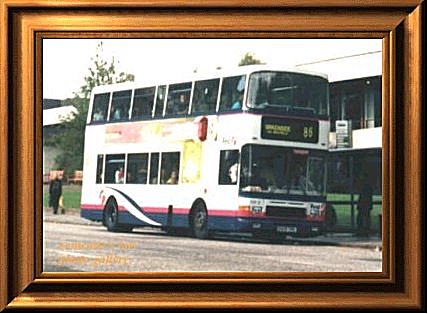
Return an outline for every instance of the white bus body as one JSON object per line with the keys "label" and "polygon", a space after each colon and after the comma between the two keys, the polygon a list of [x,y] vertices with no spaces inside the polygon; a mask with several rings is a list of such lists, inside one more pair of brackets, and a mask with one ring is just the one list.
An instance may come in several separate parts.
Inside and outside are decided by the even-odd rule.
{"label": "white bus body", "polygon": [[[204,238],[212,231],[251,232],[257,234],[313,234],[321,232],[325,215],[325,159],[328,148],[329,134],[327,81],[325,77],[300,71],[281,70],[283,82],[289,75],[298,74],[301,81],[307,77],[316,78],[326,89],[325,100],[319,105],[321,114],[298,106],[287,108],[287,112],[277,113],[266,105],[256,108],[258,95],[250,94],[252,86],[260,86],[272,80],[270,72],[279,70],[263,66],[253,67],[240,67],[234,72],[192,80],[188,108],[184,115],[167,115],[169,99],[165,95],[162,117],[132,120],[134,100],[137,89],[153,86],[155,95],[151,116],[155,114],[156,98],[162,86],[167,86],[166,95],[180,83],[140,84],[130,83],[98,87],[92,93],[85,138],[84,173],[82,191],[81,216],[87,219],[101,221],[112,231],[130,229],[135,226],[152,226],[169,230],[177,228],[190,228],[197,237]],[[240,110],[220,110],[226,77],[245,75],[245,86],[241,86],[245,103]],[[213,81],[218,78],[215,108],[211,112],[193,113],[192,105],[196,104],[197,82]],[[112,121],[114,92],[131,90],[131,102],[127,111],[127,118],[117,121]],[[94,120],[94,96],[109,93],[107,117],[102,123]],[[255,183],[251,181],[265,169],[269,168],[271,178],[259,178],[266,183]],[[178,184],[167,184],[164,180],[172,171],[177,171]],[[297,84],[290,87],[275,87],[277,93],[289,93],[286,89],[298,89]],[[306,184],[293,181],[299,173],[306,175]],[[252,96],[253,105],[248,105]],[[280,105],[271,103],[272,107]]]}

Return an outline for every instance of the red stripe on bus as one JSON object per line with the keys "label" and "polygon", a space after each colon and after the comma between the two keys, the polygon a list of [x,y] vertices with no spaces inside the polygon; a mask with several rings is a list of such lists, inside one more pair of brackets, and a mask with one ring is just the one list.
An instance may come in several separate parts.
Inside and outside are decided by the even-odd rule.
{"label": "red stripe on bus", "polygon": [[[81,204],[81,209],[84,210],[103,210],[104,208],[104,206],[102,205],[83,204],[82,206]],[[126,208],[124,206],[120,206],[118,207],[119,211],[126,211]]]}
{"label": "red stripe on bus", "polygon": [[[249,217],[251,213],[234,210],[216,209],[212,209],[208,211],[210,216],[216,216],[239,217]],[[158,214],[168,214],[168,208],[160,207],[144,207],[140,209],[145,213]],[[104,206],[102,205],[86,204],[82,204],[81,207],[82,210],[103,210]],[[191,211],[187,208],[173,208],[173,214],[187,214]],[[119,206],[119,211],[126,211],[126,208],[123,206]]]}
{"label": "red stripe on bus", "polygon": [[[140,209],[144,212],[151,213],[166,213],[168,212],[168,208],[160,207],[143,207]],[[102,210],[104,209],[104,205],[84,204],[82,204],[81,207],[82,210]],[[189,211],[189,209],[181,208],[173,208],[173,212],[175,213],[182,214],[187,214]],[[119,211],[126,211],[126,208],[123,206],[119,206]]]}
{"label": "red stripe on bus", "polygon": [[104,206],[102,205],[85,204],[82,204],[81,207],[81,209],[88,210],[103,210]]}
{"label": "red stripe on bus", "polygon": [[[209,216],[220,217],[249,218],[247,217],[266,219],[282,219],[289,218],[293,219],[295,217],[274,217],[270,216],[268,217],[263,214],[254,214],[248,211],[229,210],[223,209],[209,209],[208,212]],[[143,207],[141,209],[143,213],[150,214],[168,214],[168,208],[160,207]],[[103,205],[85,204],[81,204],[81,210],[86,210],[90,211],[99,210],[103,210]],[[191,209],[186,208],[173,208],[173,214],[181,214],[188,215]],[[325,220],[324,216],[316,217],[318,216],[313,217],[309,216],[304,219],[306,221],[321,222]],[[124,206],[119,206],[119,211],[127,211]]]}

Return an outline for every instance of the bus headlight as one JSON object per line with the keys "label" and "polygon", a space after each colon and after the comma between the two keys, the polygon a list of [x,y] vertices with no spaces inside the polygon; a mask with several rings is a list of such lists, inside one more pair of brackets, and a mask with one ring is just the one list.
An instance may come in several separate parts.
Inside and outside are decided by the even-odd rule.
{"label": "bus headlight", "polygon": [[320,209],[321,205],[319,204],[311,204],[310,211],[310,215],[314,216],[319,215],[320,215]]}
{"label": "bus headlight", "polygon": [[262,206],[252,206],[252,212],[255,213],[261,213],[263,208]]}

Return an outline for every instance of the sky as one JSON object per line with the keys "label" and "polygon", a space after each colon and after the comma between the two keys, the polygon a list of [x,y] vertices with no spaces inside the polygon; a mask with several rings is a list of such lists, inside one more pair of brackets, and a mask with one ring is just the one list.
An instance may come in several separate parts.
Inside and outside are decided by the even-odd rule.
{"label": "sky", "polygon": [[[380,74],[382,61],[381,56],[382,43],[380,39],[101,39],[43,39],[43,98],[62,99],[72,97],[84,83],[84,77],[89,74],[89,69],[94,62],[90,59],[95,56],[97,44],[103,42],[103,58],[109,61],[115,58],[117,73],[122,72],[130,73],[135,75],[135,81],[143,80],[147,75],[157,79],[165,77],[178,77],[191,74],[196,70],[201,73],[214,71],[218,67],[225,69],[235,67],[246,53],[251,53],[258,59],[265,63],[287,67],[298,67],[321,72],[329,72],[329,76],[338,79],[343,76],[344,71],[348,73],[355,70]],[[344,69],[343,65],[331,60],[345,56],[355,56],[352,64],[348,62],[348,68]],[[322,67],[314,65],[314,61],[330,60],[324,63]],[[368,53],[371,58],[359,59],[359,55]]]}

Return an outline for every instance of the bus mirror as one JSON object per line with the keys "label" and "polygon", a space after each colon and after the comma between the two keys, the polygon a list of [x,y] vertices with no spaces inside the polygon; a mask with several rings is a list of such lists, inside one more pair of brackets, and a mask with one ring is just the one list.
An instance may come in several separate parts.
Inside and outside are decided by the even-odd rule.
{"label": "bus mirror", "polygon": [[208,120],[206,117],[202,117],[198,123],[198,137],[200,141],[205,141],[207,137]]}

